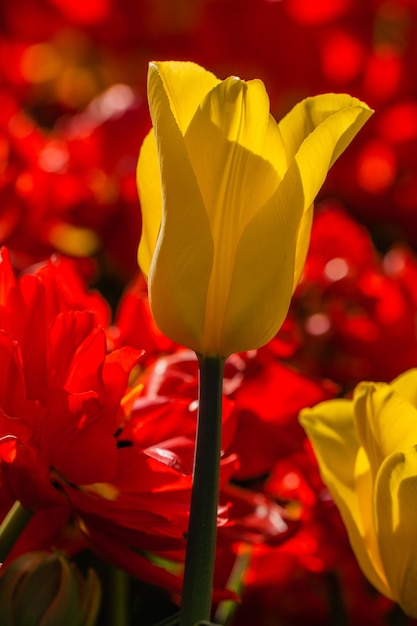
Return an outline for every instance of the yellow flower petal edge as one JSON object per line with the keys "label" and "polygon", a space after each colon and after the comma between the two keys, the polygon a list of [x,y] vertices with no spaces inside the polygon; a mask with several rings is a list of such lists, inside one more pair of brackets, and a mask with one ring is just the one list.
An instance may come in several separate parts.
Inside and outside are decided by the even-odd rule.
{"label": "yellow flower petal edge", "polygon": [[[153,86],[152,76],[156,73],[162,82],[172,110],[179,127],[185,132],[201,100],[214,86],[220,82],[211,72],[192,62],[159,62],[156,66],[150,63],[148,84],[151,98]],[[143,222],[141,239],[138,252],[139,264],[146,277],[149,273],[150,265],[155,248],[162,217],[162,195],[159,171],[158,152],[153,128],[146,137],[141,147],[137,168],[137,178],[141,201],[142,210],[147,217]]]}
{"label": "yellow flower petal edge", "polygon": [[[366,451],[369,459],[373,477],[375,479],[385,458],[394,452],[406,450],[416,443],[417,409],[396,389],[395,384],[363,382],[357,386],[354,396],[354,405],[355,423],[361,444]],[[410,380],[415,383],[415,376]]]}
{"label": "yellow flower petal edge", "polygon": [[[150,108],[158,151],[162,198],[162,215],[159,233],[149,271],[148,284],[150,303],[153,315],[161,331],[179,343],[196,350],[202,335],[205,310],[205,303],[214,250],[207,213],[186,149],[183,136],[171,108],[171,102],[165,89],[165,82],[157,69],[151,63],[148,80],[148,91]],[[143,212],[143,221],[147,220],[148,213]],[[146,208],[152,212],[152,205]],[[194,64],[191,72],[194,76]]]}
{"label": "yellow flower petal edge", "polygon": [[233,76],[221,82],[210,73],[194,64],[178,62],[150,64],[148,79],[148,94],[153,130],[145,141],[139,157],[137,178],[143,217],[143,232],[139,252],[139,262],[148,279],[151,308],[156,322],[162,331],[176,341],[204,355],[225,357],[232,353],[262,346],[276,334],[286,315],[292,292],[301,272],[307,250],[311,225],[313,201],[331,165],[372,113],[366,105],[347,95],[318,96],[298,106],[278,126],[270,115],[268,98],[262,81],[243,81]]}
{"label": "yellow flower petal edge", "polygon": [[[372,518],[372,493],[368,492],[368,480],[369,468],[366,455],[361,454],[353,419],[353,406],[350,400],[334,400],[321,403],[310,409],[303,409],[300,414],[300,421],[312,444],[322,477],[341,515],[347,530],[350,542],[361,569],[375,588],[385,595],[390,596],[390,590],[380,563],[379,555],[368,549],[368,544],[376,544],[376,538],[371,537],[374,531],[369,525]],[[364,514],[363,507],[368,507],[369,511]]]}
{"label": "yellow flower petal edge", "polygon": [[140,150],[137,169],[137,183],[140,190],[140,198],[143,217],[141,238],[138,250],[138,262],[141,269],[145,276],[148,277],[162,218],[162,193],[159,169],[158,153],[153,130],[146,136]]}
{"label": "yellow flower petal edge", "polygon": [[[277,333],[287,313],[292,293],[299,279],[308,249],[312,217],[312,203],[325,179],[329,167],[339,155],[340,146],[353,139],[355,133],[368,119],[372,112],[356,99],[343,95],[340,98],[340,111],[334,109],[336,97],[332,96],[329,103],[325,97],[318,97],[315,110],[321,122],[312,132],[310,125],[303,128],[308,134],[293,156],[287,151],[288,166],[283,178],[275,192],[264,205],[260,207],[242,233],[237,249],[230,285],[230,292],[219,344],[225,347],[227,353],[264,345]],[[285,134],[280,132],[281,138],[285,146]],[[291,149],[296,149],[296,144],[292,142]],[[250,298],[246,295],[250,285]],[[295,122],[301,123],[296,115]],[[252,313],[256,306],[256,316]]]}
{"label": "yellow flower petal edge", "polygon": [[158,101],[158,92],[162,87],[169,101],[169,105],[182,134],[185,133],[197,109],[204,98],[215,86],[221,82],[214,74],[194,62],[170,61],[149,63],[148,82],[148,96],[152,115],[152,106],[151,101],[155,95]]}
{"label": "yellow flower petal edge", "polygon": [[417,447],[413,446],[405,452],[397,452],[389,456],[382,465],[376,483],[377,531],[379,548],[384,567],[387,575],[392,598],[399,603],[404,612],[410,617],[417,618],[417,597],[416,593],[417,575],[417,544],[415,540],[417,524],[417,509],[415,505],[417,498]]}
{"label": "yellow flower petal edge", "polygon": [[328,171],[373,113],[366,104],[357,99],[346,94],[324,94],[307,98],[296,105],[278,124],[283,141],[286,148],[288,161],[295,157],[293,176],[300,178],[294,184],[299,188],[298,197],[303,196],[303,215],[297,240],[296,260],[294,276],[294,289],[297,284],[303,268],[308,248],[312,217],[312,204],[325,179]]}
{"label": "yellow flower petal edge", "polygon": [[417,368],[413,368],[403,373],[393,380],[391,384],[394,389],[405,399],[409,401],[417,409]]}
{"label": "yellow flower petal edge", "polygon": [[[212,269],[207,292],[203,333],[204,343],[201,348],[202,352],[224,356],[236,351],[246,349],[242,342],[242,323],[246,325],[245,335],[249,338],[248,349],[255,346],[250,327],[255,319],[257,330],[264,322],[257,318],[264,302],[259,302],[258,314],[253,316],[254,293],[252,298],[247,298],[246,285],[252,284],[251,267],[245,270],[244,285],[238,285],[237,301],[232,294],[234,270],[239,264],[237,256],[245,231],[274,193],[280,183],[280,175],[286,168],[285,154],[278,128],[270,116],[268,96],[261,81],[244,82],[232,77],[218,85],[207,95],[190,125],[184,138],[210,222],[211,235],[215,243]],[[243,258],[245,265],[252,260],[255,241],[252,241],[250,257]],[[237,315],[227,313],[231,303],[237,304]],[[282,230],[282,236],[294,240],[295,233]],[[250,316],[246,314],[245,305],[250,302],[251,308]],[[235,345],[233,337],[237,329],[239,345]],[[275,254],[271,260],[278,265],[279,261]],[[279,316],[277,310],[273,316],[274,320]],[[267,244],[265,237],[261,244]],[[273,250],[276,254],[276,241]]]}

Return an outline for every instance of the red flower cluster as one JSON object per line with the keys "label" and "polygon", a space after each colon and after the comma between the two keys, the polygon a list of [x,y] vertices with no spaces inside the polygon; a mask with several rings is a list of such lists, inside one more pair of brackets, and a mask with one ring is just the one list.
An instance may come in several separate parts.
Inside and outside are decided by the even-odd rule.
{"label": "red flower cluster", "polygon": [[[0,366],[4,373],[0,396],[0,482],[2,496],[8,502],[17,498],[28,510],[37,511],[23,538],[22,547],[40,548],[57,533],[60,524],[72,520],[92,548],[128,571],[146,580],[179,590],[179,580],[142,555],[148,552],[182,563],[187,526],[197,410],[197,364],[195,355],[179,349],[170,356],[150,359],[147,367],[140,351],[127,345],[107,350],[117,336],[117,322],[109,329],[107,306],[98,294],[85,292],[73,262],[63,259],[50,261],[15,279],[7,250],[3,248],[0,269],[1,300],[0,305]],[[241,541],[280,541],[290,532],[292,523],[284,521],[285,510],[261,492],[231,486],[230,481],[255,477],[271,469],[278,442],[272,445],[270,456],[263,457],[261,467],[251,461],[250,429],[245,435],[245,418],[253,421],[261,439],[277,440],[291,419],[299,440],[301,432],[295,419],[300,407],[327,397],[318,384],[288,372],[288,383],[299,391],[292,405],[274,413],[276,424],[262,433],[265,417],[262,410],[251,405],[243,381],[247,375],[249,381],[252,358],[236,357],[228,364],[225,383],[224,428],[220,516],[220,552],[230,561],[234,543]],[[255,367],[269,373],[271,392],[286,369],[270,361]],[[54,511],[49,536],[36,537],[34,531],[45,518],[44,510]],[[68,550],[79,549],[80,535],[74,547],[70,544]],[[129,391],[129,379],[136,385]],[[130,292],[129,301],[137,307]],[[121,310],[129,308],[128,301]]]}
{"label": "red flower cluster", "polygon": [[[6,249],[3,249],[0,267],[1,303],[0,366],[3,373],[0,395],[0,486],[7,496],[18,500],[30,511],[64,509],[92,545],[137,575],[154,582],[179,587],[173,576],[156,567],[142,555],[132,549],[163,551],[169,548],[182,550],[187,522],[190,476],[173,465],[168,457],[157,456],[123,433],[134,391],[126,392],[129,378],[142,353],[128,346],[108,353],[106,331],[101,323],[107,315],[105,304],[98,295],[84,293],[80,280],[69,263],[63,260],[49,263],[15,280]],[[54,524],[50,531],[57,533]],[[33,522],[37,528],[36,514]]]}
{"label": "red flower cluster", "polygon": [[24,268],[32,263],[47,258],[54,250],[75,257],[86,258],[98,255],[102,267],[109,266],[121,285],[136,271],[136,252],[140,231],[140,219],[135,178],[137,154],[148,124],[144,106],[135,95],[132,89],[125,85],[115,85],[91,102],[86,111],[75,116],[54,131],[44,131],[23,111],[7,90],[0,94],[1,111],[0,116],[0,241],[14,251],[15,263]]}
{"label": "red flower cluster", "polygon": [[317,376],[328,377],[340,384],[343,389],[349,390],[361,380],[367,379],[388,381],[417,363],[417,342],[415,324],[415,315],[417,304],[417,260],[412,250],[403,244],[395,245],[382,256],[377,253],[367,230],[352,219],[336,202],[326,202],[318,208],[312,231],[311,244],[303,276],[295,295],[288,320],[280,336],[287,344],[289,359],[304,371]]}

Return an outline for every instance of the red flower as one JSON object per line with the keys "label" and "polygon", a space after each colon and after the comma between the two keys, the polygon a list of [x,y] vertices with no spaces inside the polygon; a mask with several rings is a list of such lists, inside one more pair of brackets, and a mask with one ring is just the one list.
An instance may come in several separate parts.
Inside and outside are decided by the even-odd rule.
{"label": "red flower", "polygon": [[100,254],[101,270],[117,276],[121,285],[135,273],[137,267],[136,252],[140,235],[141,219],[136,187],[135,172],[138,148],[149,126],[148,113],[131,88],[124,84],[112,88],[95,99],[84,113],[73,117],[58,129],[46,132],[22,111],[12,95],[5,90],[0,93],[1,112],[0,117],[0,243],[13,251],[15,263],[20,269],[45,258],[56,251],[77,258],[85,259]]}
{"label": "red flower", "polygon": [[350,389],[359,381],[365,379],[390,380],[403,371],[415,365],[417,357],[417,345],[415,329],[415,315],[417,308],[417,291],[415,278],[417,274],[417,261],[411,251],[403,246],[394,247],[383,257],[377,254],[368,232],[356,222],[337,204],[327,203],[317,212],[312,231],[311,244],[302,280],[295,294],[289,316],[297,329],[298,343],[288,360],[304,371],[322,377],[329,377],[346,389]]}
{"label": "red flower", "polygon": [[334,397],[337,387],[331,382],[312,378],[284,364],[277,359],[273,349],[273,344],[269,344],[263,348],[255,352],[240,356],[239,370],[240,380],[231,394],[235,407],[236,433],[231,447],[238,455],[241,464],[236,478],[240,480],[252,480],[268,474],[272,469],[277,459],[300,449],[305,438],[304,433],[298,423],[298,413],[304,406],[311,406],[322,400]]}
{"label": "red flower", "polygon": [[137,275],[124,292],[117,309],[115,321],[109,332],[110,340],[115,347],[127,345],[145,350],[144,357],[148,363],[163,354],[174,352],[178,346],[159,331],[153,319],[150,309],[145,280],[142,275]]}
{"label": "red flower", "polygon": [[107,353],[105,329],[96,322],[103,309],[97,306],[97,311],[80,310],[76,301],[95,305],[97,297],[68,292],[69,282],[60,290],[61,281],[69,272],[68,264],[52,263],[16,280],[9,262],[7,251],[3,250],[0,271],[0,364],[3,374],[0,389],[0,487],[29,510],[62,509],[77,521],[79,528],[97,552],[151,582],[179,590],[180,579],[154,565],[143,554],[148,550],[162,554],[172,551],[182,560],[187,525],[191,478],[189,473],[171,463],[169,448],[166,455],[156,453],[157,446],[148,452],[124,435],[124,427],[130,413],[129,394],[124,398],[129,378],[141,352],[127,347]]}

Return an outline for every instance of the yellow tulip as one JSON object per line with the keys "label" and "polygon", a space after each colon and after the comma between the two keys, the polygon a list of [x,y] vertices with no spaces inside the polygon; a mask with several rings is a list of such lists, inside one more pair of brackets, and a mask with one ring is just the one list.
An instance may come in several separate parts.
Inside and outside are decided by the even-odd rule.
{"label": "yellow tulip", "polygon": [[367,105],[347,95],[326,94],[304,100],[277,124],[270,114],[269,100],[263,83],[259,80],[243,81],[233,76],[221,81],[211,73],[191,62],[159,62],[149,64],[148,97],[153,128],[143,143],[138,161],[137,178],[143,216],[143,231],[139,249],[139,263],[148,280],[151,309],[157,325],[170,338],[204,356],[225,357],[232,353],[256,348],[268,342],[278,331],[287,313],[291,297],[301,273],[309,242],[313,202],[330,168],[372,113]]}
{"label": "yellow tulip", "polygon": [[410,370],[389,384],[365,382],[358,385],[351,400],[332,400],[302,411],[300,419],[312,443],[322,476],[341,514],[348,532],[350,541],[361,569],[376,589],[399,604],[407,615],[417,618],[417,596],[416,591],[417,569],[417,506],[417,370]]}

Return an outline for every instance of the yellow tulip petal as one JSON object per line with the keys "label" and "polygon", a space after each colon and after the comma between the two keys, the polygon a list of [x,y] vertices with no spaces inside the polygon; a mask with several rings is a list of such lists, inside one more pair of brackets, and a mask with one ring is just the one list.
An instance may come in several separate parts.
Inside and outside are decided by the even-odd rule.
{"label": "yellow tulip petal", "polygon": [[[193,118],[192,123],[187,130],[187,146],[197,155],[207,140],[216,151],[224,151],[224,146],[218,147],[216,141],[211,138],[210,131],[217,128],[217,138],[221,135],[222,141],[240,145],[265,160],[269,161],[281,178],[285,171],[287,162],[284,145],[277,124],[271,115],[269,98],[264,85],[260,80],[243,81],[236,77],[232,76],[219,83],[209,91],[201,103]],[[197,143],[201,132],[206,141]]]}
{"label": "yellow tulip petal", "polygon": [[392,597],[398,602],[406,614],[417,619],[417,596],[416,592],[417,574],[417,544],[416,539],[417,517],[417,448],[414,446],[404,453],[398,452],[388,457],[381,468],[375,487],[378,525],[377,529],[379,546],[381,556],[392,593]]}
{"label": "yellow tulip petal", "polygon": [[390,385],[383,383],[361,383],[356,389],[354,395],[354,409],[356,426],[360,441],[367,453],[370,463],[373,477],[375,478],[384,459],[393,453],[408,449],[416,443],[417,410]]}
{"label": "yellow tulip petal", "polygon": [[227,236],[238,237],[244,227],[275,191],[286,169],[285,151],[277,125],[270,115],[268,95],[262,82],[257,80],[245,82],[230,76],[209,92],[197,111],[185,135],[186,147],[206,206],[215,240],[220,238],[227,217],[233,227]]}
{"label": "yellow tulip petal", "polygon": [[414,368],[405,372],[392,381],[391,384],[401,396],[410,402],[413,406],[417,408],[417,369]]}
{"label": "yellow tulip petal", "polygon": [[[299,279],[308,248],[313,214],[312,209],[313,201],[325,179],[330,166],[371,114],[370,110],[358,100],[344,96],[334,96],[328,97],[324,96],[310,99],[287,116],[283,128],[282,139],[298,150],[292,156],[288,150],[289,167],[275,194],[259,210],[240,236],[223,326],[221,345],[227,344],[228,350],[236,350],[244,327],[245,343],[241,344],[240,350],[267,343],[278,331],[287,313],[292,292]],[[251,299],[245,299],[246,285],[250,285]],[[291,136],[291,123],[294,127]],[[307,117],[303,121],[302,114]],[[314,124],[318,125],[312,130]]]}
{"label": "yellow tulip petal", "polygon": [[356,459],[354,473],[354,488],[356,493],[358,504],[358,512],[361,518],[362,536],[363,543],[373,567],[377,573],[381,584],[379,588],[374,580],[374,584],[384,595],[389,595],[389,588],[381,561],[375,525],[374,496],[374,485],[373,478],[368,457],[364,448],[360,447]]}
{"label": "yellow tulip petal", "polygon": [[[295,137],[299,140],[301,134],[300,127],[304,133],[304,137],[294,156],[302,179],[304,195],[304,211],[309,208],[321,187],[330,168],[373,113],[365,104],[356,99],[349,96],[332,94],[327,94],[305,100],[284,118],[285,123],[280,123],[279,126],[285,146],[295,145]],[[290,140],[291,131],[296,135]]]}
{"label": "yellow tulip petal", "polygon": [[305,263],[308,251],[310,241],[311,231],[314,215],[314,202],[304,212],[300,222],[297,234],[297,239],[295,255],[294,277],[293,282],[293,291],[294,291],[300,279]]}
{"label": "yellow tulip petal", "polygon": [[[237,246],[221,333],[220,344],[225,347],[226,354],[250,349],[264,345],[277,333],[287,314],[292,295],[297,233],[302,208],[295,195],[286,193],[288,186],[283,189],[281,184],[272,198],[261,208],[242,233]],[[250,288],[250,297],[247,295]]]}
{"label": "yellow tulip petal", "polygon": [[[186,130],[202,99],[220,81],[212,73],[192,62],[178,62],[156,62],[150,64],[149,73],[149,84],[155,82],[156,89],[160,89],[161,81],[165,92],[168,97],[173,114],[182,132]],[[149,275],[150,263],[154,252],[162,216],[162,199],[158,152],[153,128],[143,142],[139,156],[137,168],[137,181],[140,198],[143,219],[142,224],[142,233],[138,253],[138,262],[145,275]],[[154,75],[158,76],[154,82]]]}
{"label": "yellow tulip petal", "polygon": [[[360,450],[353,422],[352,403],[347,400],[335,400],[318,404],[314,408],[301,410],[300,421],[312,444],[319,466],[321,474],[344,521],[352,548],[362,570],[374,587],[386,595],[388,590],[384,574],[380,566],[378,555],[372,550],[368,550],[372,533],[371,515],[363,515],[361,508],[365,505],[369,509],[373,506],[367,492],[370,484],[367,477],[369,470],[366,457]],[[364,502],[365,496],[369,499]]]}
{"label": "yellow tulip petal", "polygon": [[366,104],[345,94],[325,94],[306,99],[295,106],[279,123],[279,128],[287,153],[287,160],[295,159],[295,165],[298,169],[297,174],[291,166],[286,177],[290,178],[295,175],[300,177],[303,199],[303,220],[300,226],[300,234],[297,241],[296,262],[294,281],[294,289],[300,277],[309,242],[311,219],[311,206],[325,179],[327,172],[373,113]]}
{"label": "yellow tulip petal", "polygon": [[145,138],[140,151],[137,168],[137,182],[140,199],[142,218],[142,230],[138,253],[138,261],[140,267],[146,276],[148,276],[152,259],[154,252],[162,218],[162,197],[158,153],[153,128]]}
{"label": "yellow tulip petal", "polygon": [[353,490],[354,485],[354,471],[359,445],[354,428],[352,417],[352,404],[350,400],[338,399],[319,403],[312,408],[303,409],[300,413],[300,422],[310,439],[323,472],[329,473],[331,480],[341,484],[341,489]]}
{"label": "yellow tulip petal", "polygon": [[165,84],[162,80],[156,67],[150,68],[148,91],[151,114],[160,161],[163,207],[161,227],[149,274],[149,288],[151,309],[155,320],[160,330],[174,340],[198,352],[201,347],[205,310],[205,303],[213,256],[213,245],[208,218],[194,174],[185,149],[184,140],[170,106],[170,102],[165,91]]}
{"label": "yellow tulip petal", "polygon": [[[269,112],[269,100],[263,84],[259,81],[244,82],[232,77],[218,85],[208,94],[190,124],[185,136],[186,148],[196,176],[210,222],[213,239],[216,243],[212,275],[207,296],[204,351],[215,354],[219,350],[230,350],[222,342],[219,334],[224,328],[225,308],[230,295],[232,275],[236,260],[236,253],[244,229],[260,208],[274,193],[280,181],[278,169],[285,169],[285,155],[276,123],[272,119]],[[242,320],[233,320],[233,332],[242,335]],[[247,301],[247,289],[239,293],[239,301],[235,303],[239,309],[242,299]],[[269,260],[276,263],[276,255]]]}
{"label": "yellow tulip petal", "polygon": [[[289,133],[291,119],[295,127],[294,134],[300,139],[302,132],[308,133],[289,165],[288,169],[276,192],[254,216],[240,236],[235,258],[235,265],[229,289],[229,296],[222,326],[222,337],[219,343],[232,351],[249,349],[254,346],[264,345],[277,333],[288,311],[291,295],[299,279],[308,249],[312,219],[312,206],[314,199],[325,179],[329,167],[372,112],[355,99],[340,96],[340,111],[333,108],[328,111],[324,106],[328,101],[323,97],[309,100],[310,108],[313,112],[306,118],[319,125],[312,131],[309,122],[303,123],[298,115],[289,115],[284,126],[285,133]],[[332,107],[337,107],[338,99],[335,95],[331,100]],[[246,285],[250,285],[251,299],[246,298]],[[242,334],[246,340],[242,344]]]}
{"label": "yellow tulip petal", "polygon": [[[321,136],[321,142],[328,142],[332,147],[332,154],[327,168],[331,167],[373,113],[371,109],[363,102],[347,94],[335,94],[329,93],[307,98],[295,105],[287,115],[282,118],[278,125],[287,153],[287,160],[294,158],[308,136],[319,127],[326,133]],[[313,161],[318,161],[318,154]]]}
{"label": "yellow tulip petal", "polygon": [[172,61],[166,62],[154,62],[149,64],[148,83],[148,89],[152,90],[154,76],[157,76],[156,81],[158,85],[161,80],[166,96],[168,97],[170,106],[178,125],[183,135],[184,135],[192,118],[201,102],[209,91],[221,81],[215,75],[202,67],[192,62]]}

